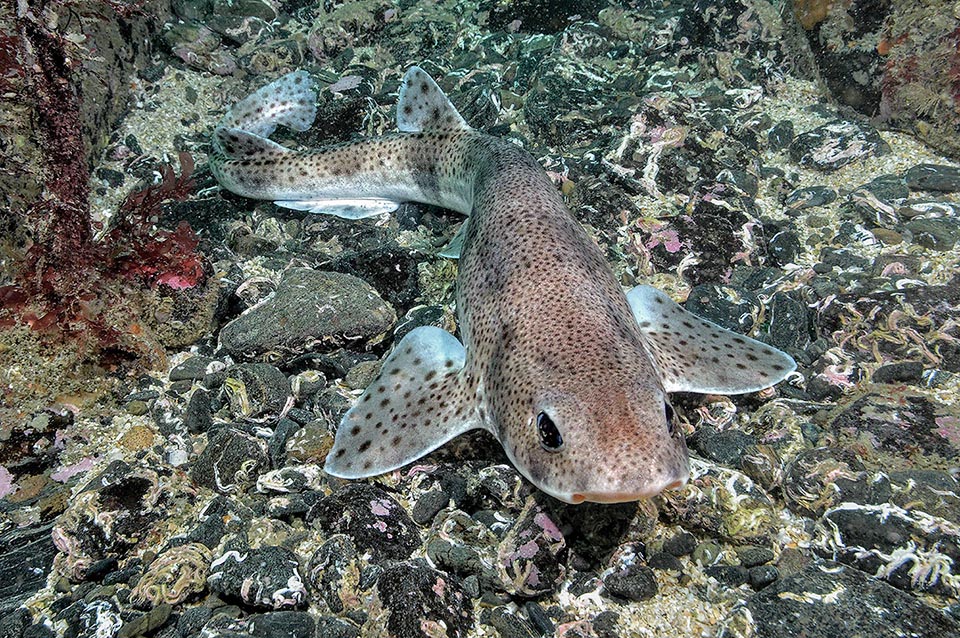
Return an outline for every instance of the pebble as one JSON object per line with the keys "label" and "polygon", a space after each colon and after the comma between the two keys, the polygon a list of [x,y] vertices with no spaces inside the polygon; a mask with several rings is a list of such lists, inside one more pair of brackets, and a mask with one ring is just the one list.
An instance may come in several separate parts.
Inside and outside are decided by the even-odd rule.
{"label": "pebble", "polygon": [[672,554],[665,552],[655,552],[647,559],[647,565],[653,569],[660,571],[664,571],[680,573],[683,571],[683,564],[677,557]]}
{"label": "pebble", "polygon": [[786,214],[794,215],[806,209],[823,206],[834,202],[837,198],[837,190],[823,186],[815,186],[795,190],[788,195],[784,202]]}
{"label": "pebble", "polygon": [[720,555],[722,550],[719,544],[713,541],[705,541],[698,544],[693,552],[692,557],[694,561],[702,566],[708,566],[713,565]]}
{"label": "pebble", "polygon": [[555,631],[555,624],[541,605],[534,601],[528,601],[522,606],[527,615],[530,625],[539,636],[552,636]]}
{"label": "pebble", "polygon": [[275,546],[266,546],[255,549],[229,550],[212,562],[207,583],[211,590],[255,608],[289,609],[306,606],[308,602],[308,593],[300,574],[296,555],[286,548]]}
{"label": "pebble", "polygon": [[754,566],[748,570],[748,582],[754,590],[760,590],[777,580],[779,576],[779,571],[775,566],[769,565]]}
{"label": "pebble", "polygon": [[565,576],[566,541],[556,524],[531,498],[499,545],[497,552],[497,568],[502,584],[508,593],[520,596],[536,596],[553,590],[561,583]]}
{"label": "pebble", "polygon": [[387,560],[401,560],[409,557],[420,544],[421,538],[416,525],[407,513],[394,498],[377,486],[363,483],[349,483],[322,500],[308,513],[307,521],[318,523],[326,531],[332,534],[347,534],[361,551],[370,551],[372,563]]}
{"label": "pebble", "polygon": [[800,240],[796,233],[790,230],[780,230],[772,235],[768,241],[767,250],[770,264],[779,267],[794,263],[800,253],[801,249]]}
{"label": "pebble", "polygon": [[226,427],[210,432],[208,444],[194,462],[189,476],[198,484],[223,494],[231,494],[245,491],[254,485],[259,475],[270,467],[266,441],[237,429]]}
{"label": "pebble", "polygon": [[376,586],[377,595],[385,608],[390,612],[386,622],[389,635],[407,638],[428,638],[435,634],[427,632],[433,628],[444,627],[446,638],[462,638],[473,628],[473,603],[463,590],[458,578],[415,562],[402,562],[387,568],[378,579]]}
{"label": "pebble", "polygon": [[910,168],[905,172],[903,178],[910,190],[917,190],[947,192],[960,192],[960,168],[953,166],[929,164],[919,164]]}
{"label": "pebble", "polygon": [[182,416],[183,425],[190,434],[200,434],[208,431],[213,424],[211,393],[201,388],[197,388],[191,395]]}
{"label": "pebble", "polygon": [[691,554],[696,549],[698,542],[696,537],[688,532],[682,531],[668,538],[663,545],[663,551],[668,553],[676,557],[679,557]]}
{"label": "pebble", "polygon": [[613,572],[602,579],[605,593],[612,597],[635,601],[643,601],[654,597],[659,590],[653,570],[645,565],[634,564]]}
{"label": "pebble", "polygon": [[790,156],[796,162],[824,172],[832,172],[856,160],[887,151],[887,146],[875,128],[866,124],[840,120],[836,120],[798,135],[790,145]]}
{"label": "pebble", "polygon": [[203,379],[206,374],[209,364],[214,361],[212,358],[203,356],[193,356],[186,359],[171,369],[169,376],[170,382],[185,381],[199,381]]}
{"label": "pebble", "polygon": [[320,342],[326,347],[367,341],[387,332],[396,320],[395,312],[370,285],[358,278],[347,274],[316,271],[305,268],[291,268],[285,271],[273,296],[255,306],[223,327],[220,333],[220,344],[231,356],[243,358],[256,358],[277,350],[298,354],[306,352]]}
{"label": "pebble", "polygon": [[425,493],[418,499],[411,512],[411,518],[419,525],[426,525],[430,523],[438,513],[444,509],[450,501],[450,497],[446,492],[441,489],[434,489]]}
{"label": "pebble", "polygon": [[771,128],[767,135],[768,146],[772,151],[777,152],[788,149],[793,140],[795,135],[794,124],[791,120],[782,120]]}
{"label": "pebble", "polygon": [[809,565],[795,573],[781,578],[749,598],[746,607],[750,614],[756,635],[768,638],[795,638],[800,627],[807,636],[847,636],[854,626],[858,635],[876,638],[898,638],[902,636],[960,636],[960,623],[912,596],[857,570],[828,561]]}
{"label": "pebble", "polygon": [[232,366],[226,370],[227,375],[224,384],[224,390],[229,401],[230,411],[236,419],[257,419],[280,413],[284,408],[291,393],[289,382],[286,375],[272,365],[260,363],[248,363]]}
{"label": "pebble", "polygon": [[742,566],[732,565],[712,565],[705,568],[706,575],[714,578],[721,583],[730,587],[737,587],[744,584],[748,581],[748,570]]}
{"label": "pebble", "polygon": [[741,565],[746,568],[750,568],[766,564],[770,562],[774,559],[774,552],[768,548],[749,545],[736,548],[736,553]]}
{"label": "pebble", "polygon": [[490,611],[489,620],[489,624],[495,628],[501,638],[537,638],[538,634],[533,629],[530,625],[517,615],[517,613],[506,607],[501,606],[495,608]]}
{"label": "pebble", "polygon": [[910,383],[915,384],[921,381],[924,370],[924,364],[920,361],[903,361],[884,365],[874,371],[871,377],[872,382],[877,383]]}
{"label": "pebble", "polygon": [[705,457],[719,464],[729,467],[738,467],[740,460],[748,448],[756,443],[756,438],[740,430],[734,429],[719,431],[714,427],[709,425],[701,425],[690,439],[689,446]]}

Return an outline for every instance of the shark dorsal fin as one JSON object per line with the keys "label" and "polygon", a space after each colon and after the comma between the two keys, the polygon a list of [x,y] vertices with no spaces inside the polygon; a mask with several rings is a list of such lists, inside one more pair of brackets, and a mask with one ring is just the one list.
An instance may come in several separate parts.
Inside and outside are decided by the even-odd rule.
{"label": "shark dorsal fin", "polygon": [[413,133],[417,132],[468,129],[468,125],[437,84],[424,70],[417,66],[412,66],[405,74],[400,87],[397,108],[397,123],[400,131]]}

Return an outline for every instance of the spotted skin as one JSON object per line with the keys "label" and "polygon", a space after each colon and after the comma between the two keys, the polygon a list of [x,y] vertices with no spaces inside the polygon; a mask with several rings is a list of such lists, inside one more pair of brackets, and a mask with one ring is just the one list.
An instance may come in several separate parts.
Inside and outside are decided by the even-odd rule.
{"label": "spotted skin", "polygon": [[[777,384],[795,367],[786,354],[693,316],[654,289],[642,285],[625,295],[596,245],[571,214],[543,170],[529,154],[515,145],[470,129],[429,76],[415,66],[404,76],[398,107],[399,134],[310,151],[292,151],[230,131],[239,118],[229,113],[217,133],[218,147],[210,162],[221,185],[235,193],[259,199],[335,202],[347,198],[422,202],[450,208],[470,216],[460,256],[456,298],[462,346],[453,336],[436,328],[417,328],[397,344],[378,376],[343,419],[325,467],[332,475],[359,479],[397,469],[470,429],[483,428],[495,435],[518,470],[539,488],[565,502],[638,500],[684,484],[688,477],[687,451],[682,434],[673,426],[667,391],[747,392]],[[258,99],[283,112],[302,112],[306,107],[284,104],[289,89],[287,75],[275,90],[265,86]]]}

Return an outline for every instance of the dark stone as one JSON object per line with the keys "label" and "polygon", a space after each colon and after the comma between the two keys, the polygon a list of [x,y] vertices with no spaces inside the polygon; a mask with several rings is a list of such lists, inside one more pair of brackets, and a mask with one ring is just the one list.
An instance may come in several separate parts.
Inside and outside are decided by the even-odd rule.
{"label": "dark stone", "polygon": [[944,251],[951,250],[960,238],[960,220],[952,218],[929,218],[925,219],[913,219],[905,224],[904,228],[912,234],[913,243],[935,251]]}
{"label": "dark stone", "polygon": [[526,613],[531,626],[538,635],[543,636],[552,636],[555,631],[555,625],[545,610],[536,601],[528,601],[522,606]]}
{"label": "dark stone", "polygon": [[787,149],[792,142],[795,134],[794,123],[790,120],[782,120],[769,130],[767,137],[768,146],[771,151],[778,152]]}
{"label": "dark stone", "polygon": [[183,424],[189,433],[196,434],[207,432],[213,424],[211,400],[209,392],[201,388],[197,388],[191,396],[183,413]]}
{"label": "dark stone", "polygon": [[596,615],[590,623],[597,638],[621,638],[622,635],[619,629],[619,614],[613,611],[603,611]]}
{"label": "dark stone", "polygon": [[316,623],[310,613],[297,611],[279,611],[253,615],[247,618],[249,625],[249,635],[258,638],[313,638],[316,631]]}
{"label": "dark stone", "polygon": [[760,590],[777,580],[779,576],[779,571],[775,566],[769,565],[754,566],[748,570],[748,584],[755,590]]}
{"label": "dark stone", "polygon": [[878,451],[900,454],[909,449],[918,449],[929,455],[938,455],[943,458],[954,459],[960,455],[960,448],[941,434],[941,427],[937,422],[941,406],[926,396],[904,390],[893,396],[872,392],[856,400],[836,416],[829,425],[828,430],[842,433],[851,440],[870,439],[872,447]]}
{"label": "dark stone", "polygon": [[344,620],[333,617],[319,617],[316,622],[316,634],[317,638],[360,638],[360,632],[358,628]]}
{"label": "dark stone", "polygon": [[44,587],[57,551],[51,535],[52,523],[35,524],[22,527],[13,526],[0,534],[0,616],[10,614],[12,619],[16,615],[16,609],[39,590]]}
{"label": "dark stone", "polygon": [[286,447],[287,443],[292,436],[301,429],[302,424],[290,418],[282,418],[278,422],[270,439],[268,445],[268,451],[272,467],[282,467],[286,458]]}
{"label": "dark stone", "polygon": [[746,546],[737,549],[736,553],[743,567],[750,568],[763,565],[770,562],[774,559],[774,555],[773,551],[764,547],[750,546]]}
{"label": "dark stone", "polygon": [[702,284],[694,287],[690,292],[686,301],[683,305],[686,310],[702,318],[717,324],[724,328],[741,333],[747,332],[753,328],[753,321],[750,317],[755,316],[759,305],[756,295],[750,292],[734,286],[724,286],[733,289],[734,296],[723,291],[719,286],[711,284]]}
{"label": "dark stone", "polygon": [[790,509],[800,515],[816,518],[823,514],[826,509],[839,502],[842,498],[837,489],[837,481],[829,478],[833,475],[860,478],[864,476],[864,465],[855,452],[842,448],[821,447],[802,450],[785,468],[783,482],[784,500]]}
{"label": "dark stone", "polygon": [[831,188],[822,186],[814,186],[795,190],[788,195],[784,202],[785,207],[788,214],[798,213],[803,210],[811,208],[823,206],[831,203],[837,199],[837,191]]}
{"label": "dark stone", "polygon": [[[274,366],[263,363],[247,363],[229,367],[226,371],[227,375],[225,390],[230,403],[231,411],[237,419],[256,418],[280,413],[284,408],[291,393],[288,377]],[[240,389],[233,390],[239,384]]]}
{"label": "dark stone", "polygon": [[176,366],[170,371],[169,378],[170,382],[183,381],[198,381],[203,379],[206,374],[206,369],[213,359],[202,356],[192,356]]}
{"label": "dark stone", "polygon": [[562,582],[566,574],[565,563],[567,552],[566,541],[556,522],[531,499],[500,543],[497,552],[499,572],[511,575],[510,579],[503,579],[503,583],[509,593],[521,596],[535,596],[552,591]]}
{"label": "dark stone", "polygon": [[340,533],[348,535],[360,550],[370,552],[374,563],[385,559],[398,560],[407,559],[420,544],[420,535],[415,524],[398,502],[381,489],[373,485],[361,483],[351,483],[341,488],[318,503],[308,514],[308,521],[315,521],[330,533]]}
{"label": "dark stone", "polygon": [[498,635],[502,638],[537,638],[537,634],[534,631],[523,619],[518,616],[516,612],[501,606],[491,610],[488,623],[498,630]]}
{"label": "dark stone", "polygon": [[275,546],[268,546],[255,549],[229,550],[212,563],[207,583],[211,590],[255,608],[288,609],[303,607],[308,604],[307,590],[300,576],[297,558],[290,550]]}
{"label": "dark stone", "polygon": [[236,429],[226,427],[210,432],[208,443],[196,460],[191,471],[191,478],[200,485],[221,493],[227,494],[245,490],[254,485],[259,474],[269,468],[269,462],[264,441]]}
{"label": "dark stone", "polygon": [[22,607],[19,607],[0,618],[0,638],[21,638],[25,628],[29,626],[32,620],[31,613]]}
{"label": "dark stone", "polygon": [[330,611],[336,614],[342,613],[345,608],[341,592],[344,587],[344,578],[351,566],[358,558],[356,547],[348,535],[338,534],[330,537],[315,551],[309,562],[308,569],[308,581],[312,589],[318,592]]}
{"label": "dark stone", "polygon": [[857,635],[875,638],[898,638],[904,636],[960,636],[960,623],[937,610],[922,603],[918,599],[855,569],[830,562],[812,564],[791,575],[781,578],[754,595],[747,602],[757,634],[766,638],[794,638],[799,635],[816,636],[848,636],[852,627],[856,627]]}
{"label": "dark stone", "polygon": [[836,120],[798,135],[790,145],[790,156],[794,161],[817,170],[828,172],[836,170],[858,159],[875,154],[882,154],[888,150],[887,146],[876,130],[867,124]]}
{"label": "dark stone", "polygon": [[720,582],[730,587],[737,587],[747,582],[748,578],[748,570],[742,566],[724,565],[713,565],[706,567],[706,574],[716,579]]}
{"label": "dark stone", "polygon": [[[895,318],[899,330],[914,330],[923,335],[929,329],[928,325],[944,325],[955,318],[955,309],[960,303],[960,286],[948,284],[904,288],[896,291],[881,291],[849,293],[837,295],[836,300],[817,315],[820,334],[832,334],[869,313],[876,325],[890,325],[891,315]],[[881,353],[893,360],[910,360],[916,356],[913,343],[908,341],[902,345],[883,340],[876,344]],[[940,369],[952,372],[960,372],[960,358],[948,342],[940,341],[939,347],[942,360]]]}
{"label": "dark stone", "polygon": [[[727,185],[706,183],[698,185],[691,194],[692,214],[673,218],[672,224],[687,246],[696,246],[700,263],[685,270],[684,277],[693,287],[724,281],[728,277],[730,265],[736,254],[746,249],[741,234],[742,227],[760,214],[752,198],[731,193]],[[676,255],[678,264],[683,255],[679,251]]]}
{"label": "dark stone", "polygon": [[171,605],[164,603],[153,607],[147,612],[128,619],[124,623],[117,634],[117,638],[132,638],[155,633],[159,629],[165,626],[171,617],[172,611]]}
{"label": "dark stone", "polygon": [[443,623],[448,638],[459,638],[468,634],[473,627],[473,607],[471,599],[464,593],[459,578],[415,563],[398,563],[386,569],[377,582],[376,591],[382,603],[390,612],[386,627],[391,635],[407,638],[427,638],[424,623]]}
{"label": "dark stone", "polygon": [[425,493],[418,499],[411,512],[412,519],[419,525],[426,525],[430,523],[438,513],[444,509],[450,501],[449,495],[441,489],[434,489]]}
{"label": "dark stone", "polygon": [[905,509],[916,509],[931,515],[940,517],[950,521],[960,521],[960,502],[956,499],[944,499],[943,494],[960,492],[960,482],[947,470],[927,470],[910,469],[898,471],[886,471],[891,488],[889,501]]}
{"label": "dark stone", "polygon": [[213,615],[214,611],[211,607],[204,606],[188,607],[181,610],[176,626],[181,636],[188,637],[200,635],[201,630]]}
{"label": "dark stone", "polygon": [[960,192],[960,168],[946,165],[924,164],[919,164],[908,169],[903,176],[908,187],[912,190],[917,190],[947,192]]}
{"label": "dark stone", "polygon": [[217,495],[206,504],[198,514],[199,523],[181,537],[177,537],[173,540],[179,543],[200,542],[210,549],[216,548],[226,533],[237,533],[246,526],[253,513],[234,500],[223,496]]}
{"label": "dark stone", "polygon": [[645,565],[634,564],[614,572],[604,577],[603,582],[605,593],[613,597],[637,602],[649,599],[656,595],[658,588],[653,570]]}
{"label": "dark stone", "polygon": [[302,493],[297,493],[285,494],[269,501],[267,507],[267,511],[270,517],[285,521],[289,521],[294,518],[305,518],[307,514],[324,496],[322,492],[310,490]]}
{"label": "dark stone", "polygon": [[919,361],[904,361],[885,365],[875,370],[871,378],[874,383],[917,383],[921,381],[924,369],[923,363]]}
{"label": "dark stone", "polygon": [[684,531],[681,531],[667,539],[663,545],[663,551],[668,553],[676,557],[685,556],[691,554],[698,544],[698,540],[694,535]]}
{"label": "dark stone", "polygon": [[811,345],[810,319],[807,305],[790,293],[776,292],[769,303],[768,310],[770,320],[768,329],[762,340],[778,348],[790,351],[803,351]]}
{"label": "dark stone", "polygon": [[654,570],[662,571],[683,572],[683,567],[682,563],[677,557],[670,553],[664,552],[658,552],[651,555],[647,561],[647,565]]}
{"label": "dark stone", "polygon": [[768,243],[767,248],[770,263],[778,267],[782,267],[795,261],[801,250],[800,242],[797,234],[790,230],[781,230],[772,235]]}
{"label": "dark stone", "polygon": [[739,430],[729,430],[719,431],[712,426],[701,425],[688,442],[691,447],[705,457],[710,459],[719,464],[731,467],[739,467],[739,462],[747,448],[757,443],[755,437]]}
{"label": "dark stone", "polygon": [[248,311],[225,326],[220,333],[220,344],[235,357],[250,358],[261,357],[272,351],[279,351],[299,353],[306,352],[321,342],[325,347],[365,341],[384,333],[395,323],[396,316],[393,310],[370,285],[358,278],[347,274],[315,271],[307,268],[291,268],[285,271],[273,297]]}
{"label": "dark stone", "polygon": [[124,173],[119,171],[103,167],[101,167],[96,170],[97,177],[104,181],[112,188],[117,188],[123,184],[125,177]]}

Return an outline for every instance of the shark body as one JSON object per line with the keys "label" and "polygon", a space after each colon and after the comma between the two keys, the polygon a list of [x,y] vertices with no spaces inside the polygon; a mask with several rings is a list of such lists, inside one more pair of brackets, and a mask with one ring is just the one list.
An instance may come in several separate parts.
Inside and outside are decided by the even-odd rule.
{"label": "shark body", "polygon": [[304,131],[315,118],[315,88],[304,71],[288,74],[237,104],[216,129],[211,168],[223,187],[245,197],[272,200],[281,206],[354,218],[387,212],[406,200],[450,208],[468,215],[460,256],[456,298],[461,340],[436,327],[419,327],[404,337],[385,361],[380,374],[341,421],[324,469],[346,479],[373,476],[404,466],[470,429],[483,428],[497,437],[514,466],[538,488],[565,502],[623,502],[647,497],[687,483],[688,459],[684,437],[674,425],[668,394],[678,391],[738,394],[773,386],[796,368],[786,353],[691,315],[654,287],[639,286],[625,294],[595,243],[574,218],[544,171],[526,151],[511,143],[471,129],[424,70],[413,66],[403,78],[397,110],[399,134],[312,150],[292,151],[267,139],[277,124]]}

